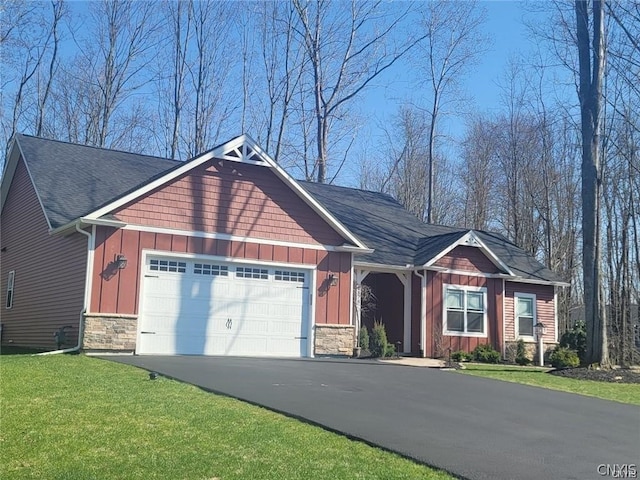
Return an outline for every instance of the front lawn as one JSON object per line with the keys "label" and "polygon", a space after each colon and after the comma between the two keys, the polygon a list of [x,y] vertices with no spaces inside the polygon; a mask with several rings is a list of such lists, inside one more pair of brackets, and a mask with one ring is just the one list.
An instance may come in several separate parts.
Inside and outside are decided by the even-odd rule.
{"label": "front lawn", "polygon": [[519,383],[590,396],[631,404],[640,405],[640,384],[602,382],[586,380],[581,380],[556,376],[546,373],[548,369],[502,365],[476,364],[465,364],[465,368],[456,372]]}
{"label": "front lawn", "polygon": [[80,355],[37,356],[9,355],[0,357],[1,404],[0,417],[0,479],[188,479],[192,480],[261,479],[449,479],[454,477],[370,446],[246,403],[205,392],[195,387],[163,378],[151,381],[144,370]]}

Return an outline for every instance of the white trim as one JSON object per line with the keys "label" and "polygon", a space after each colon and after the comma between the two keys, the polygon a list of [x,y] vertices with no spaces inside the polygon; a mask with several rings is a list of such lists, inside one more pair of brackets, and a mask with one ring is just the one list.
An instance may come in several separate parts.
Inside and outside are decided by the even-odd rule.
{"label": "white trim", "polygon": [[[488,295],[486,287],[465,286],[461,285],[443,283],[442,300],[442,327],[443,335],[448,336],[473,337],[484,338],[488,337],[487,327],[488,319]],[[447,299],[446,295],[447,289],[458,290],[464,292],[464,332],[450,331],[447,330],[447,308],[446,303]],[[467,332],[467,292],[483,292],[483,332]]]}
{"label": "white trim", "polygon": [[502,278],[502,339],[501,344],[502,342],[502,358],[506,358],[506,321],[505,308],[506,286],[506,280]]}
{"label": "white trim", "polygon": [[316,317],[315,313],[317,277],[317,265],[277,262],[252,259],[244,259],[202,254],[180,253],[169,251],[150,249],[145,249],[141,250],[139,270],[139,277],[138,316],[135,353],[140,355],[139,348],[141,341],[141,321],[144,315],[143,307],[144,303],[144,279],[147,272],[147,260],[149,256],[154,256],[187,259],[191,260],[196,259],[200,259],[208,261],[242,264],[261,265],[269,267],[279,267],[305,270],[309,276],[308,318],[307,349],[306,354],[303,358],[314,358],[314,345],[315,337],[314,333]]}
{"label": "white trim", "polygon": [[[352,253],[350,257],[351,261],[350,274],[349,311],[349,324],[355,327],[354,308],[355,280],[353,262],[354,254]],[[358,332],[356,331],[355,339],[354,344],[354,348],[358,346]]]}
{"label": "white trim", "polygon": [[44,217],[47,223],[48,229],[51,230],[52,228],[51,224],[31,173],[25,156],[20,145],[18,134],[14,138],[10,153],[4,168],[2,179],[2,183],[0,187],[1,193],[0,213],[4,208],[9,190],[14,178],[20,158],[21,158],[27,172],[28,176]]}
{"label": "white trim", "polygon": [[279,246],[332,252],[333,251],[339,251],[337,246],[314,244],[310,244],[276,240],[232,235],[230,234],[172,229],[164,227],[144,226],[128,224],[121,229],[153,233],[184,236],[198,238],[202,238],[222,240],[256,244]]}
{"label": "white trim", "polygon": [[444,267],[432,266],[430,267],[423,267],[427,270],[445,274],[451,274],[485,278],[494,278],[503,279],[515,283],[520,283],[542,285],[565,286],[569,286],[570,284],[563,282],[557,282],[532,279],[527,279],[520,277],[503,274],[493,274],[463,270],[451,269]]}
{"label": "white trim", "polygon": [[182,164],[179,168],[175,168],[159,178],[89,214],[86,218],[96,219],[128,203],[215,158],[223,159],[225,161],[237,161],[242,162],[246,160],[242,158],[224,158],[229,152],[241,146],[245,154],[247,147],[251,148],[255,153],[261,157],[261,162],[245,162],[257,165],[263,165],[271,168],[276,174],[283,181],[336,231],[344,238],[360,248],[369,250],[367,246],[354,235],[321,205],[258,146],[255,141],[245,134],[235,138],[213,149]]}
{"label": "white trim", "polygon": [[373,253],[375,250],[371,248],[363,248],[344,244],[339,246],[333,247],[337,250],[335,251],[341,252],[367,254]]}
{"label": "white trim", "polygon": [[[412,272],[397,272],[396,270],[395,275],[399,279],[403,286],[403,353],[410,353],[411,333],[411,278]],[[410,350],[406,350],[408,346]]]}
{"label": "white trim", "polygon": [[420,291],[421,296],[420,327],[419,355],[424,358],[426,355],[426,307],[427,309],[426,300],[427,296],[426,293],[427,275],[427,271],[423,270],[421,275],[418,271],[415,272],[417,276],[421,278],[421,287]]}
{"label": "white trim", "polygon": [[515,276],[508,266],[483,243],[473,230],[471,230],[443,250],[435,256],[424,265],[426,267],[432,266],[441,258],[458,246],[472,246],[481,250],[489,259],[496,266],[511,276]]}
{"label": "white trim", "polygon": [[413,271],[414,268],[413,265],[401,266],[380,264],[374,263],[356,261],[354,265],[364,270],[368,270],[373,272],[384,273],[395,273],[399,271],[405,272],[409,271]]}
{"label": "white trim", "polygon": [[5,309],[12,309],[13,305],[15,288],[15,270],[8,271],[7,282]]}
{"label": "white trim", "polygon": [[93,225],[121,228],[125,227],[128,223],[118,220],[102,218],[95,219],[84,217],[79,218],[79,222],[88,225]]}
{"label": "white trim", "polygon": [[554,285],[554,336],[554,340],[557,344],[558,340],[558,308],[557,293],[557,289]]}
{"label": "white trim", "polygon": [[318,265],[312,264],[308,264],[281,262],[263,260],[232,257],[214,255],[177,252],[163,250],[147,249],[146,248],[142,250],[142,256],[147,255],[156,255],[165,257],[169,257],[185,259],[201,259],[221,262],[260,265],[275,267],[289,268],[309,270],[312,269],[316,270]]}
{"label": "white trim", "polygon": [[521,335],[519,331],[518,300],[519,298],[528,299],[532,299],[533,311],[532,328],[536,325],[537,321],[537,298],[536,294],[520,292],[514,292],[513,299],[514,317],[514,332],[516,341],[520,339],[524,340],[526,342],[535,342],[535,335]]}
{"label": "white trim", "polygon": [[88,243],[89,243],[87,259],[87,272],[86,287],[88,293],[85,305],[85,312],[86,314],[90,313],[91,309],[91,302],[93,283],[93,274],[95,255],[96,225],[91,226],[91,236]]}

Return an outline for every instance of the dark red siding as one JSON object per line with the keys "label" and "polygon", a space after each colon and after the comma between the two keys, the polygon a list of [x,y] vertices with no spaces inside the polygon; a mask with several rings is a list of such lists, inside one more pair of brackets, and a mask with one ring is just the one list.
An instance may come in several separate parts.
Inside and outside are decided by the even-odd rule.
{"label": "dark red siding", "polygon": [[183,176],[155,190],[114,212],[117,217],[131,224],[171,228],[176,230],[211,232],[241,236],[310,244],[339,245],[345,240],[303,201],[268,168],[228,161],[215,160],[207,163]]}
{"label": "dark red siding", "polygon": [[478,247],[458,246],[452,250],[437,261],[434,265],[454,270],[460,270],[473,272],[490,273],[497,273],[501,271],[498,268]]}
{"label": "dark red siding", "polygon": [[[441,357],[447,355],[449,350],[454,351],[460,350],[471,351],[479,344],[490,343],[496,350],[501,351],[503,339],[502,325],[503,317],[503,302],[502,279],[496,279],[483,277],[441,273],[428,271],[427,276],[426,329],[426,357]],[[487,288],[487,337],[453,336],[443,334],[443,284],[482,287]]]}
{"label": "dark red siding", "polygon": [[[105,227],[97,227],[92,290],[90,311],[94,313],[111,314],[138,314],[142,255],[142,249],[162,251],[162,253],[179,252],[235,258],[246,258],[264,261],[286,262],[317,266],[316,323],[350,324],[349,300],[351,280],[351,254],[293,247],[275,246],[156,233],[143,232]],[[122,270],[113,269],[110,265],[115,259],[118,253],[124,253],[128,261],[127,267]],[[338,274],[338,286],[329,286],[328,281],[329,272]]]}
{"label": "dark red siding", "polygon": [[[51,349],[56,348],[53,333],[61,327],[70,326],[67,347],[76,345],[80,317],[83,306],[84,286],[86,272],[87,238],[77,232],[65,237],[49,235],[48,225],[23,161],[20,159],[17,166],[0,219],[1,228],[0,243],[3,250],[1,254],[0,282],[1,288],[0,318],[3,330],[1,343],[29,347]],[[13,307],[6,310],[6,293],[8,272],[15,269],[15,283]]]}

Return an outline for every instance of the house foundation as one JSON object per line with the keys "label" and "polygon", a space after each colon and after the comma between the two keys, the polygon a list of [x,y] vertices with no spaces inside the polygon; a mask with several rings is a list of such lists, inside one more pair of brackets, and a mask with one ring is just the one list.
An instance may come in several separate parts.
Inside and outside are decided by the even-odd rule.
{"label": "house foundation", "polygon": [[323,324],[316,324],[315,329],[315,355],[342,355],[351,356],[355,345],[355,327],[351,325]]}
{"label": "house foundation", "polygon": [[84,332],[82,345],[82,349],[95,351],[99,350],[110,351],[127,351],[131,352],[135,351],[136,346],[137,326],[137,315],[108,315],[90,314],[84,316]]}

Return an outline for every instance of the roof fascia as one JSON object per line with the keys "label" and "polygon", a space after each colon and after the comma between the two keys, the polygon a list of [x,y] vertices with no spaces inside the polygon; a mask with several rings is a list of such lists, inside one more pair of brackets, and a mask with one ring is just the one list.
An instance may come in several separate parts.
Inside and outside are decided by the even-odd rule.
{"label": "roof fascia", "polygon": [[355,267],[374,272],[390,273],[394,273],[400,271],[406,272],[409,271],[414,271],[415,269],[414,265],[407,265],[403,266],[399,265],[392,265],[363,262],[354,261],[353,265]]}
{"label": "roof fascia", "polygon": [[242,148],[245,154],[247,145],[260,157],[260,161],[246,161],[246,163],[270,167],[276,174],[285,183],[335,230],[344,238],[354,244],[363,254],[369,251],[368,247],[354,235],[312,197],[290,176],[248,135],[243,134],[187,162],[178,168],[172,170],[161,177],[85,216],[86,219],[96,219],[128,203],[199,166],[206,162],[215,158],[231,161],[242,162],[242,159],[226,155],[230,150]]}
{"label": "roof fascia", "polygon": [[[481,241],[479,237],[475,234],[473,230],[471,230],[448,246],[422,266],[426,268],[434,266],[436,262],[451,251],[458,246],[473,246],[480,249],[490,260],[491,262],[510,276],[515,276],[511,269]],[[470,244],[475,242],[475,245]]]}
{"label": "roof fascia", "polygon": [[51,224],[31,173],[25,156],[23,152],[17,135],[13,138],[8,160],[3,171],[2,180],[0,187],[0,212],[2,211],[5,205],[7,196],[15,174],[19,160],[22,158],[24,165],[37,198],[42,212],[47,224],[49,230],[52,229]]}
{"label": "roof fascia", "polygon": [[117,228],[122,228],[128,225],[127,223],[120,221],[101,218],[93,219],[95,218],[81,217],[66,224],[49,231],[50,235],[55,235],[66,232],[75,228],[76,224],[81,228],[91,225],[110,227]]}

